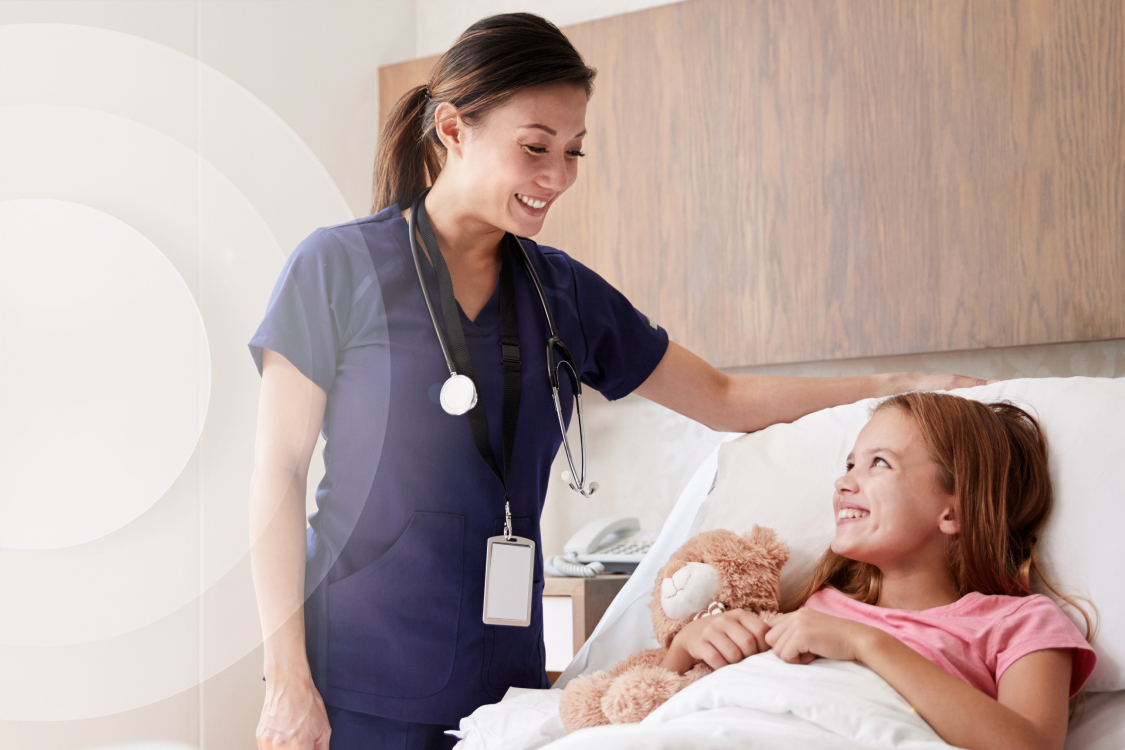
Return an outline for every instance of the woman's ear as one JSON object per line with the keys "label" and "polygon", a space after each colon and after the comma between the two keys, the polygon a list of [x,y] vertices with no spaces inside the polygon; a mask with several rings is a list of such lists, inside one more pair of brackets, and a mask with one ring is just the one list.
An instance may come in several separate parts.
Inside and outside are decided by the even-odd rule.
{"label": "woman's ear", "polygon": [[939,530],[943,533],[951,536],[960,533],[960,523],[956,508],[953,506],[948,506],[943,510],[939,520]]}
{"label": "woman's ear", "polygon": [[464,145],[467,132],[466,125],[459,115],[457,108],[451,102],[443,102],[437,108],[434,115],[434,119],[436,135],[446,149],[447,155],[454,154],[461,157],[461,150]]}

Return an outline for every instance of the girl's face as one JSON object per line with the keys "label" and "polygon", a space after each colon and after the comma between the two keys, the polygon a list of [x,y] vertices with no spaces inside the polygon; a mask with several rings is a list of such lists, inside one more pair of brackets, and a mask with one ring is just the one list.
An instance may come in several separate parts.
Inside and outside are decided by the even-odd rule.
{"label": "girl's face", "polygon": [[874,565],[883,570],[919,563],[930,563],[943,559],[947,535],[959,533],[956,497],[944,492],[938,484],[938,469],[931,459],[913,418],[897,407],[878,411],[859,434],[852,453],[847,457],[847,472],[836,481],[833,503],[836,520],[836,533],[830,548],[844,557]]}
{"label": "girl's face", "polygon": [[441,127],[442,107],[437,113],[440,135],[447,148],[447,160],[441,176],[450,168],[460,194],[465,197],[473,217],[493,227],[522,236],[533,236],[539,233],[546,215],[557,198],[573,184],[576,178],[585,128],[586,90],[578,84],[561,83],[537,86],[521,90],[505,103],[491,110],[469,129],[460,120]]}

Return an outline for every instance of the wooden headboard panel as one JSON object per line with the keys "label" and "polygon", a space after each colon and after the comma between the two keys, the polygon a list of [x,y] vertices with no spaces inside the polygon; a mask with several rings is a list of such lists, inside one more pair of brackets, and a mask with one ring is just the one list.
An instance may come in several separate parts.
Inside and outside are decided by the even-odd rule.
{"label": "wooden headboard panel", "polygon": [[[553,209],[537,241],[560,248],[598,271],[686,347],[720,367],[1125,337],[1125,4],[1117,0],[947,0],[927,2],[824,0],[693,0],[563,28],[588,63],[600,70],[587,114],[586,154],[577,182]],[[384,67],[379,71],[382,115],[409,86],[425,82],[435,57]]]}

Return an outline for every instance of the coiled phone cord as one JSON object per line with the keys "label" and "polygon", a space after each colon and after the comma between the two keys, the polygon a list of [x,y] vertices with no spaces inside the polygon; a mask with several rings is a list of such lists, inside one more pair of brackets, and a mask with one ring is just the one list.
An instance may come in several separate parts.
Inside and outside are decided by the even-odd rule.
{"label": "coiled phone cord", "polygon": [[597,561],[585,564],[581,563],[574,557],[564,557],[560,555],[549,556],[545,561],[545,570],[547,574],[558,577],[578,577],[591,578],[605,571],[603,563]]}

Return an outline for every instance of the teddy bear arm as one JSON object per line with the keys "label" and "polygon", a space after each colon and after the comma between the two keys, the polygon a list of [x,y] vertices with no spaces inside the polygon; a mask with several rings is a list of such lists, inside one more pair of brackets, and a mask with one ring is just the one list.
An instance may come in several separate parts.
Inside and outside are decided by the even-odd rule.
{"label": "teddy bear arm", "polygon": [[688,683],[684,677],[659,666],[636,665],[630,670],[624,672],[614,679],[601,700],[600,708],[609,722],[614,724],[639,722],[661,705]]}
{"label": "teddy bear arm", "polygon": [[602,670],[590,674],[574,678],[564,688],[559,705],[560,717],[565,728],[569,733],[582,728],[610,723],[601,708],[602,698],[613,683],[615,677],[609,672]]}

